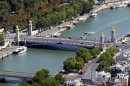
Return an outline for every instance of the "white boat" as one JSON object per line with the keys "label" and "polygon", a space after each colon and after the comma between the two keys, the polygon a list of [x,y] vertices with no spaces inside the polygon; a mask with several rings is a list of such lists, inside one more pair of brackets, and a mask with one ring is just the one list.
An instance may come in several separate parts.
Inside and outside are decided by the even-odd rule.
{"label": "white boat", "polygon": [[118,5],[114,5],[109,8],[113,9],[116,8],[127,7],[129,5],[124,4],[120,4]]}
{"label": "white boat", "polygon": [[116,6],[118,8],[124,7],[127,7],[129,5],[124,4],[121,4]]}
{"label": "white boat", "polygon": [[82,22],[86,21],[87,18],[85,17],[80,17],[82,18],[78,18],[78,21]]}
{"label": "white boat", "polygon": [[79,21],[73,20],[71,23],[74,25],[76,25],[78,22]]}
{"label": "white boat", "polygon": [[97,15],[97,13],[93,13],[92,12],[91,17],[96,17]]}
{"label": "white boat", "polygon": [[27,51],[27,47],[23,46],[25,47],[23,47],[18,48],[12,52],[15,54],[21,54]]}
{"label": "white boat", "polygon": [[84,35],[88,36],[94,34],[96,32],[88,32],[84,33]]}
{"label": "white boat", "polygon": [[53,35],[53,37],[57,37],[62,33],[55,32]]}

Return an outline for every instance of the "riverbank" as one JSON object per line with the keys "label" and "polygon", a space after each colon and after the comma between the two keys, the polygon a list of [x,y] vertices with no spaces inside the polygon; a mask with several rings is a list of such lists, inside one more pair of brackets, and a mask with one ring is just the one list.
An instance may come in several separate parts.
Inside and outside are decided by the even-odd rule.
{"label": "riverbank", "polygon": [[3,58],[8,56],[9,55],[13,53],[13,52],[16,48],[20,48],[22,46],[10,46],[12,47],[7,47],[1,50],[0,53],[0,59],[4,59]]}
{"label": "riverbank", "polygon": [[[106,9],[110,9],[111,6],[122,4],[126,4],[130,3],[130,0],[121,1],[117,0],[116,1],[112,0],[112,1],[107,2],[100,5],[98,6],[97,4],[95,7],[92,11],[89,12],[91,13],[87,13],[82,16],[79,16],[73,19],[73,21],[76,21],[81,18],[86,18],[86,19],[90,17],[92,13],[98,13],[98,12]],[[70,21],[63,22],[62,24],[61,24],[54,27],[52,27],[48,30],[41,32],[36,36],[38,36],[51,37],[52,35],[53,34],[60,31],[61,29],[58,28],[61,26],[70,25],[72,20]]]}

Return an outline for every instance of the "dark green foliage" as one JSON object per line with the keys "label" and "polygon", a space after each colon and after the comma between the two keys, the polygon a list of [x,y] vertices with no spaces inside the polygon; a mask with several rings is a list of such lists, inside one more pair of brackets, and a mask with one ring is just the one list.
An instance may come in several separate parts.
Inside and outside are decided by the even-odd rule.
{"label": "dark green foliage", "polygon": [[76,50],[76,58],[80,57],[83,58],[83,59],[85,63],[92,59],[92,55],[91,54],[88,50],[84,48],[80,48],[77,52]]}
{"label": "dark green foliage", "polygon": [[[2,0],[4,1],[0,1],[0,22],[5,24],[3,25],[1,25],[0,28],[4,27],[7,29],[5,30],[12,29],[15,24],[17,23],[19,26],[20,24],[20,28],[23,29],[27,28],[27,21],[25,20],[32,20],[33,22],[33,29],[38,28],[42,28],[47,27],[51,25],[56,25],[61,22],[65,20],[70,18],[75,17],[79,14],[88,12],[92,9],[94,2],[93,2],[94,0],[60,0]],[[64,3],[68,3],[69,4],[64,4]]]}
{"label": "dark green foliage", "polygon": [[101,51],[98,47],[96,47],[91,50],[90,51],[90,52],[92,55],[93,56],[99,55]]}
{"label": "dark green foliage", "polygon": [[68,59],[63,62],[63,67],[65,71],[72,72],[75,70],[79,71],[80,70],[83,68],[84,64],[85,63],[92,59],[92,53],[91,55],[92,52],[93,53],[95,53],[93,55],[98,55],[101,51],[100,52],[99,48],[96,48],[91,51],[91,52],[90,54],[90,52],[86,49],[84,48],[80,48],[80,49],[76,51],[76,55],[74,59],[74,57],[69,57]]}
{"label": "dark green foliage", "polygon": [[55,79],[61,84],[63,84],[66,80],[61,73],[57,73],[59,74],[55,75]]}
{"label": "dark green foliage", "polygon": [[19,85],[17,86],[31,86],[31,85],[25,82],[24,82]]}
{"label": "dark green foliage", "polygon": [[75,68],[75,61],[76,63],[75,58],[71,57],[70,57],[62,63],[65,65],[63,67],[65,71],[72,72]]}
{"label": "dark green foliage", "polygon": [[118,49],[116,48],[111,48],[113,47],[109,48],[105,51],[107,52],[102,53],[100,57],[101,62],[102,61],[99,65],[96,70],[98,71],[102,71],[102,70],[106,71],[111,72],[111,71],[108,67],[115,63],[114,59],[113,58],[114,54],[118,52]]}
{"label": "dark green foliage", "polygon": [[39,83],[41,84],[43,80],[47,78],[48,76],[49,78],[49,71],[45,69],[43,69],[37,72],[36,73],[36,74],[33,79],[34,82]]}
{"label": "dark green foliage", "polygon": [[46,79],[42,81],[42,85],[45,86],[61,86],[59,82],[56,80],[54,79],[56,78],[50,77],[46,78]]}
{"label": "dark green foliage", "polygon": [[41,84],[37,83],[34,82],[31,86],[43,86]]}
{"label": "dark green foliage", "polygon": [[83,58],[79,57],[77,57],[76,60],[76,62],[82,62],[80,63],[84,64],[84,62]]}
{"label": "dark green foliage", "polygon": [[5,42],[4,38],[2,34],[0,34],[0,46],[3,46]]}
{"label": "dark green foliage", "polygon": [[76,62],[75,65],[75,69],[79,71],[79,70],[83,68],[83,63],[81,62]]}

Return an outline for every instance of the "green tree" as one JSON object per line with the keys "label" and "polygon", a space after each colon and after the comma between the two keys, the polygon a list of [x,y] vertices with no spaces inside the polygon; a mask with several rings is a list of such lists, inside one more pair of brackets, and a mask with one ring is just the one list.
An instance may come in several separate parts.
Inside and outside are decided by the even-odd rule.
{"label": "green tree", "polygon": [[80,49],[76,51],[76,58],[80,57],[83,58],[83,59],[85,63],[92,59],[92,55],[91,54],[88,50],[84,48],[80,48]]}
{"label": "green tree", "polygon": [[83,68],[83,63],[79,62],[76,62],[75,65],[75,69],[79,71],[80,70]]}
{"label": "green tree", "polygon": [[109,66],[109,62],[105,61],[102,61],[97,68],[96,71],[103,71],[104,70],[105,71]]}
{"label": "green tree", "polygon": [[64,76],[63,78],[63,75],[61,73],[57,73],[59,74],[55,75],[55,79],[62,85],[66,80]]}
{"label": "green tree", "polygon": [[66,60],[63,62],[64,66],[63,64],[63,68],[65,71],[72,72],[75,68],[75,62],[74,62],[71,60]]}
{"label": "green tree", "polygon": [[59,82],[52,77],[50,77],[46,78],[46,79],[42,81],[42,85],[45,86],[61,86]]}
{"label": "green tree", "polygon": [[0,46],[3,46],[5,42],[4,37],[1,33],[0,35]]}
{"label": "green tree", "polygon": [[80,63],[84,64],[84,62],[83,58],[79,57],[76,57],[76,62],[82,62]]}
{"label": "green tree", "polygon": [[35,82],[30,86],[43,86],[40,84]]}
{"label": "green tree", "polygon": [[33,81],[37,83],[40,83],[41,84],[43,80],[47,78],[48,76],[49,78],[49,71],[45,69],[43,69],[41,70],[35,73],[37,74],[33,77]]}
{"label": "green tree", "polygon": [[90,52],[92,55],[93,56],[99,55],[101,51],[99,48],[96,47],[91,50],[90,51]]}
{"label": "green tree", "polygon": [[31,86],[31,85],[25,82],[24,82],[19,85],[17,86]]}

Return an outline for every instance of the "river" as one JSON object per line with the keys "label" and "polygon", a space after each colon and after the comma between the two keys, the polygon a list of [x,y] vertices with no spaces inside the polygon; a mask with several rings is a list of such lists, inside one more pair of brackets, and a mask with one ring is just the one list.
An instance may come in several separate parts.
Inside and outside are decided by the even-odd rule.
{"label": "river", "polygon": [[[10,71],[27,72],[35,73],[37,71],[43,68],[45,68],[49,70],[50,72],[50,74],[55,74],[61,70],[62,70],[63,65],[63,61],[69,57],[70,56],[75,56],[75,52],[71,52],[54,50],[36,49],[28,49],[27,52],[21,55],[11,55],[5,58],[0,60],[0,70]],[[61,37],[76,37],[76,38],[81,36],[84,32],[90,31],[94,31],[96,33],[94,34],[89,36],[87,39],[94,39],[99,40],[100,32],[104,32],[104,33],[106,40],[110,40],[111,34],[111,26],[114,26],[116,31],[116,37],[118,38],[123,35],[129,32],[130,24],[130,8],[128,7],[124,8],[122,8],[110,10],[111,9],[104,10],[98,13],[98,15],[94,18],[88,18],[85,22],[79,23],[72,29],[62,32]],[[5,84],[1,83],[0,86],[11,86],[11,84]],[[9,83],[13,83],[15,81],[10,81],[10,78],[8,81]]]}

